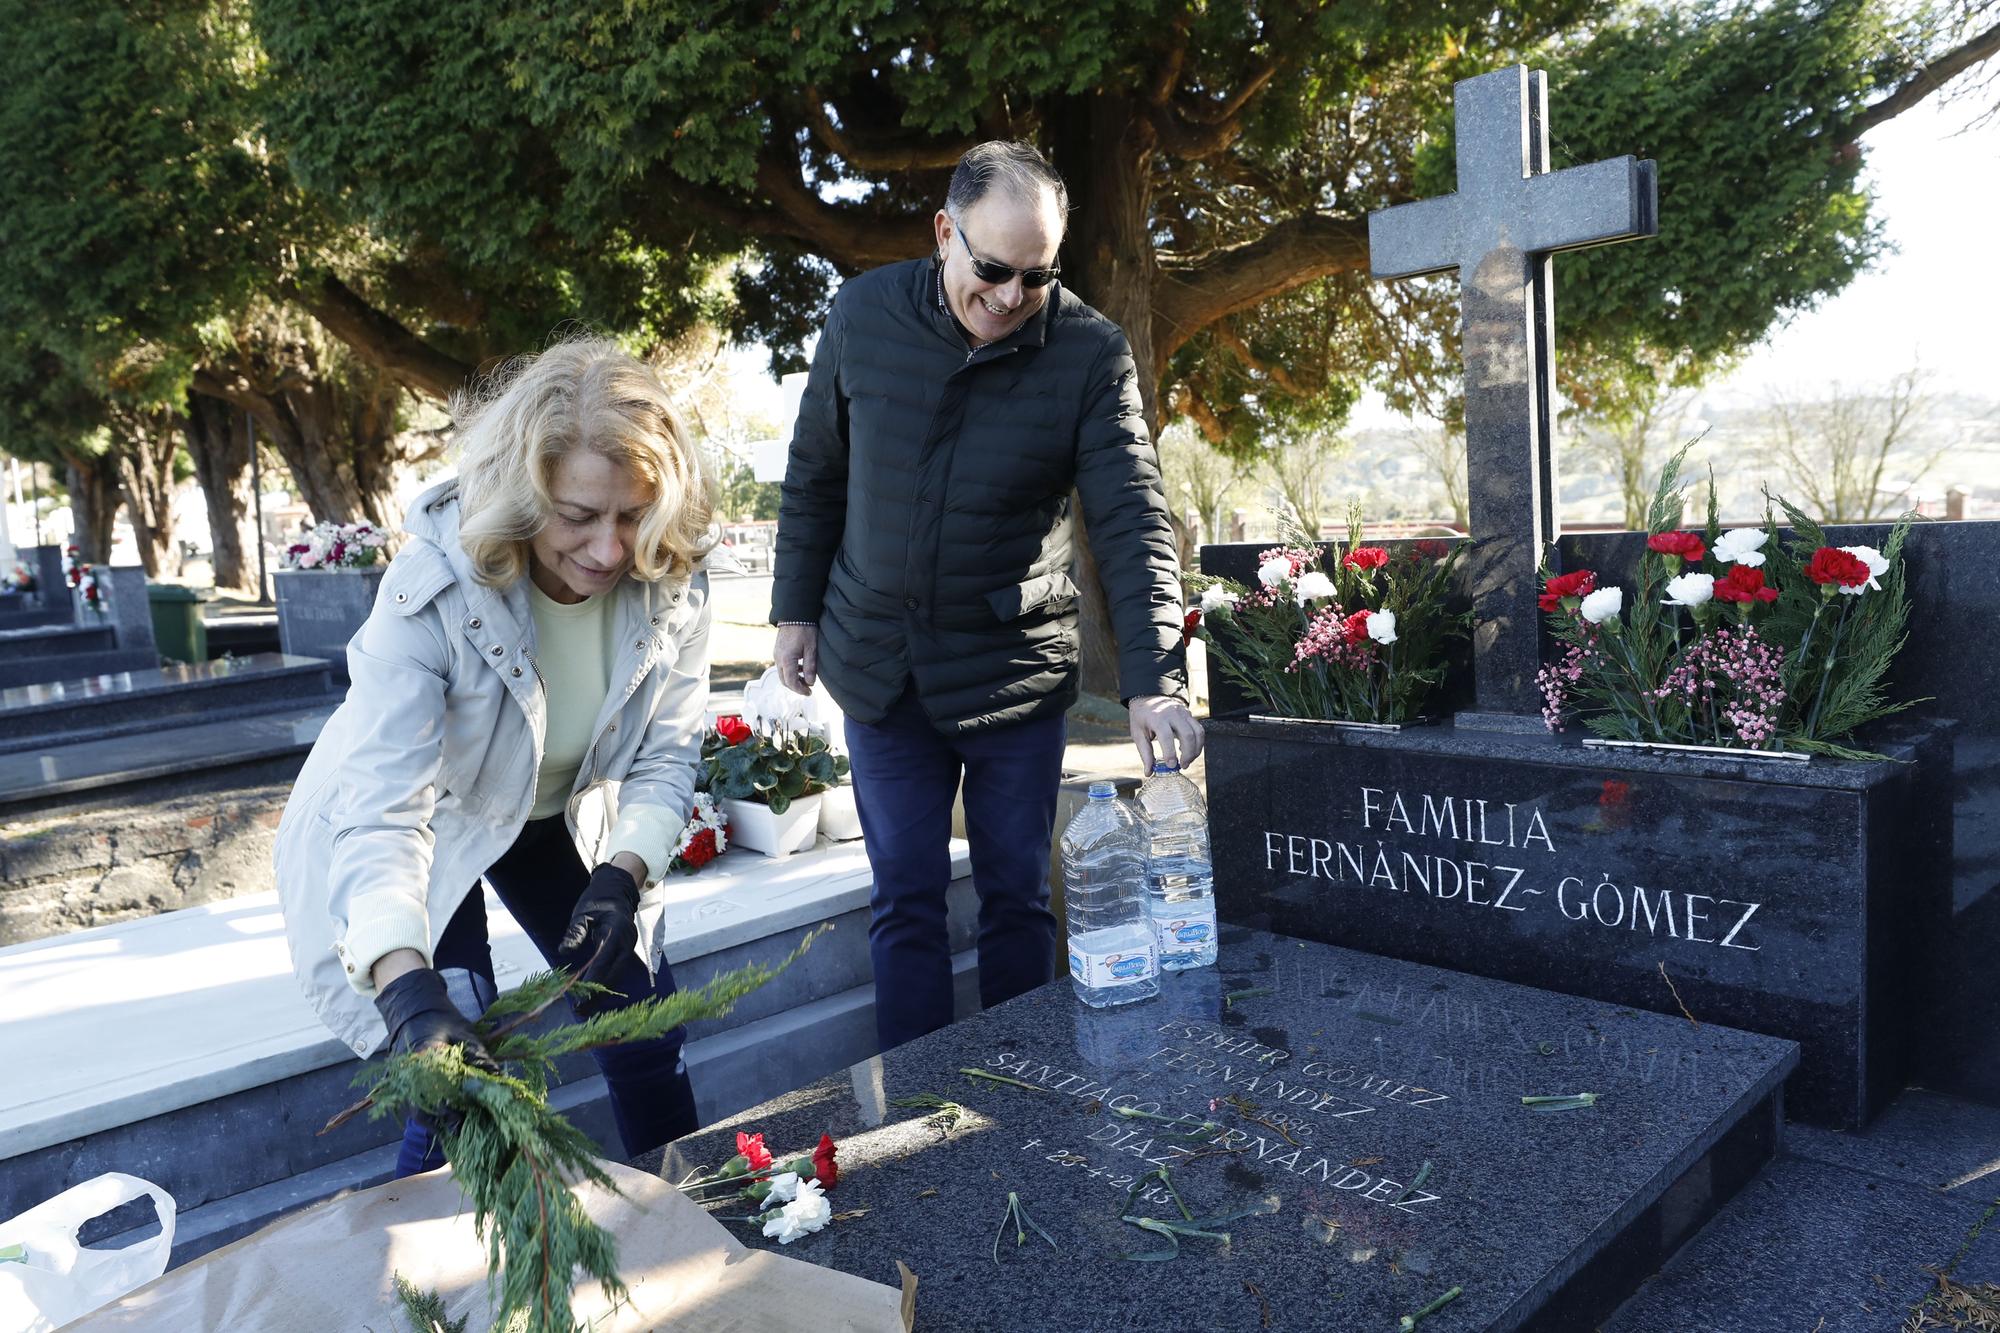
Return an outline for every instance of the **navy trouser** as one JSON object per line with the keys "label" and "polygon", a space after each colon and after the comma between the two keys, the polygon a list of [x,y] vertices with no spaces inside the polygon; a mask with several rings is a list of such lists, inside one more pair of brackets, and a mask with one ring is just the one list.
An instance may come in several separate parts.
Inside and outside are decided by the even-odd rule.
{"label": "navy trouser", "polygon": [[[677,1028],[662,1038],[607,1047],[591,1052],[606,1080],[612,1113],[629,1159],[698,1128],[691,1086],[681,1055],[686,1030]],[[484,876],[509,912],[553,967],[558,946],[589,877],[561,816],[528,822],[514,844]],[[472,1019],[496,997],[483,893],[475,884],[436,942],[432,965],[443,975],[455,1004]],[[676,991],[665,958],[652,978],[636,954],[627,953],[608,984],[617,994],[606,999],[606,1008],[618,1008]],[[444,1159],[430,1130],[413,1119],[407,1121],[396,1170],[399,1177],[441,1167]]]}
{"label": "navy trouser", "polygon": [[1048,869],[1066,732],[1062,715],[948,737],[935,728],[911,688],[879,723],[845,722],[853,785],[874,880],[871,904],[870,948],[875,980],[877,1034],[884,1051],[953,1021],[953,993],[946,915],[953,799],[963,775],[963,800],[974,887],[980,902],[977,947],[981,1003],[988,1008],[1049,981],[1058,927],[1049,907]]}

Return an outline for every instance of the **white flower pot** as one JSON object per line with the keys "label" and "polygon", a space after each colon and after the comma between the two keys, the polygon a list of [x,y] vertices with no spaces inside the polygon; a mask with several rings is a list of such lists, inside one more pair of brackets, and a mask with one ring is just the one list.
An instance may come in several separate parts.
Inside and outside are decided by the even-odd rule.
{"label": "white flower pot", "polygon": [[754,802],[725,798],[719,802],[728,822],[730,845],[760,852],[770,857],[780,857],[811,847],[818,831],[821,796],[817,794],[793,800],[782,815],[773,814],[769,806]]}
{"label": "white flower pot", "polygon": [[863,832],[853,787],[844,783],[820,794],[821,806],[818,830],[831,841],[847,841],[862,838]]}

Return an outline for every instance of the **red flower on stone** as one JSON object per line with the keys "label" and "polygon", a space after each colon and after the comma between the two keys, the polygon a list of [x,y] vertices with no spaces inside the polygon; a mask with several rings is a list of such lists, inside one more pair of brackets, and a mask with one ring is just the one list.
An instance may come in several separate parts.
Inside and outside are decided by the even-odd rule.
{"label": "red flower on stone", "polygon": [[1622,780],[1607,779],[1602,782],[1600,804],[1606,806],[1620,806],[1625,804],[1630,795],[1630,783]]}
{"label": "red flower on stone", "polygon": [[715,831],[711,829],[702,829],[690,840],[688,846],[680,853],[680,860],[689,870],[698,869],[713,860],[719,854],[716,845]]}
{"label": "red flower on stone", "polygon": [[764,1143],[762,1133],[748,1134],[739,1131],[736,1136],[736,1145],[738,1154],[746,1159],[750,1170],[755,1171],[762,1171],[772,1166],[774,1161],[772,1155]]}
{"label": "red flower on stone", "polygon": [[1778,597],[1778,590],[1765,584],[1763,570],[1742,565],[1734,565],[1726,575],[1715,583],[1713,593],[1716,600],[1737,603],[1772,602]]}
{"label": "red flower on stone", "polygon": [[1356,547],[1347,553],[1342,563],[1347,568],[1365,571],[1381,568],[1387,565],[1390,553],[1383,547]]}
{"label": "red flower on stone", "polygon": [[727,744],[734,745],[749,739],[753,734],[752,730],[740,715],[731,714],[718,716],[715,726],[715,730]]}
{"label": "red flower on stone", "polygon": [[1443,558],[1448,554],[1450,547],[1445,543],[1435,539],[1424,539],[1416,542],[1410,552],[1410,558],[1414,561],[1435,561]]}
{"label": "red flower on stone", "polygon": [[1348,643],[1361,643],[1368,639],[1367,624],[1369,613],[1365,608],[1349,614],[1342,622],[1342,634]]}
{"label": "red flower on stone", "polygon": [[1702,560],[1707,548],[1702,538],[1694,533],[1682,532],[1668,532],[1650,535],[1647,542],[1648,549],[1659,553],[1676,556],[1690,562]]}
{"label": "red flower on stone", "polygon": [[1595,571],[1581,570],[1571,573],[1553,576],[1546,581],[1544,592],[1538,597],[1538,605],[1542,611],[1551,612],[1558,610],[1564,598],[1581,598],[1595,589]]}
{"label": "red flower on stone", "polygon": [[836,1160],[836,1145],[829,1135],[824,1133],[812,1153],[812,1163],[814,1176],[825,1190],[835,1187],[838,1176],[838,1166]]}
{"label": "red flower on stone", "polygon": [[1808,578],[1823,586],[1858,587],[1866,583],[1870,577],[1868,564],[1841,548],[1822,547],[1815,551],[1805,571]]}
{"label": "red flower on stone", "polygon": [[1189,609],[1184,618],[1184,623],[1182,643],[1184,647],[1193,637],[1200,623],[1202,613],[1198,607]]}

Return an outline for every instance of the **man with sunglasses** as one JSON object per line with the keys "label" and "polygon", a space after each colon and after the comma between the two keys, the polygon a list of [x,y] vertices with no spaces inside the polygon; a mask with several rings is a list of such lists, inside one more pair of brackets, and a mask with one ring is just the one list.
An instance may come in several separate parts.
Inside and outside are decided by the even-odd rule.
{"label": "man with sunglasses", "polygon": [[1201,750],[1201,727],[1187,710],[1177,555],[1129,345],[1123,331],[1061,286],[1059,256],[1068,202],[1063,182],[1032,145],[997,141],[971,149],[958,164],[935,222],[935,254],[853,277],[839,291],[815,352],[790,451],[777,539],[773,602],[780,676],[801,693],[821,677],[846,714],[853,780],[874,878],[870,935],[878,1032],[884,1050],[951,1022],[954,1001],[945,908],[953,798],[961,786],[976,895],[980,998],[989,1007],[1050,980],[1056,936],[1047,879],[1068,708],[1078,698],[1077,507],[1079,501],[1118,639],[1120,687],[1142,763],[1189,764]]}

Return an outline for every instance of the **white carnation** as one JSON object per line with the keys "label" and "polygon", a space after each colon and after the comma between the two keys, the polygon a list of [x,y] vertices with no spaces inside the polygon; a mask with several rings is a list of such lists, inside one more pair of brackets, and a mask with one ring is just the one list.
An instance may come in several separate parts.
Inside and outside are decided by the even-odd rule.
{"label": "white carnation", "polygon": [[1211,614],[1221,607],[1235,608],[1239,596],[1220,583],[1208,587],[1202,592],[1199,605],[1203,615]]}
{"label": "white carnation", "polygon": [[1295,584],[1294,593],[1296,600],[1300,606],[1305,606],[1309,601],[1333,597],[1336,593],[1335,585],[1327,575],[1318,571],[1310,571],[1301,575]]}
{"label": "white carnation", "polygon": [[1291,562],[1283,556],[1275,556],[1261,564],[1258,571],[1258,578],[1261,585],[1273,589],[1291,577]]}
{"label": "white carnation", "polygon": [[1622,608],[1623,589],[1616,587],[1598,588],[1583,598],[1580,607],[1580,615],[1591,624],[1600,624],[1618,616]]}
{"label": "white carnation", "polygon": [[1392,644],[1397,641],[1397,619],[1394,612],[1385,610],[1368,613],[1366,624],[1366,631],[1369,638],[1374,641],[1385,645]]}
{"label": "white carnation", "polygon": [[1756,528],[1738,528],[1723,533],[1713,546],[1712,553],[1718,561],[1760,568],[1766,560],[1761,550],[1769,535]]}
{"label": "white carnation", "polygon": [[1880,590],[1879,576],[1887,572],[1889,566],[1885,557],[1876,548],[1858,545],[1838,548],[1860,560],[1868,567],[1869,577],[1865,584],[1853,587],[1840,586],[1839,591],[1844,594],[1859,595],[1865,590]]}
{"label": "white carnation", "polygon": [[1715,580],[1713,576],[1700,573],[1689,573],[1670,579],[1667,583],[1665,605],[1695,608],[1712,600]]}

